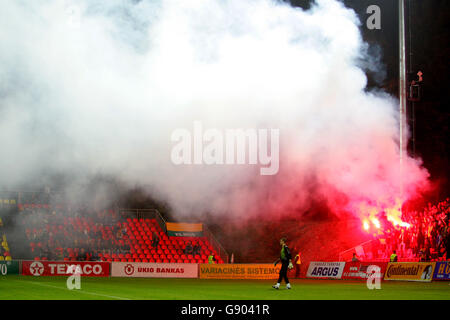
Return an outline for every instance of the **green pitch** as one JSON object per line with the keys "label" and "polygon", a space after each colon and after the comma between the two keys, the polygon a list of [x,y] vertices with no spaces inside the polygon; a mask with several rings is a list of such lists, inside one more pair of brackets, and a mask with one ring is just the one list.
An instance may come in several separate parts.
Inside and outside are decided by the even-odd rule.
{"label": "green pitch", "polygon": [[67,277],[38,277],[9,275],[0,277],[0,300],[7,300],[101,300],[106,299],[113,300],[117,299],[122,300],[148,299],[157,300],[299,300],[317,299],[321,300],[334,299],[362,299],[366,300],[383,299],[389,299],[412,300],[419,299],[450,300],[450,282],[419,283],[415,282],[381,282],[381,290],[368,290],[365,282],[322,280],[291,280],[292,290],[286,290],[283,283],[279,291],[272,288],[273,281],[263,280],[213,280],[191,279],[155,279],[133,278],[104,278],[82,277],[81,282],[81,290],[68,290],[66,286]]}

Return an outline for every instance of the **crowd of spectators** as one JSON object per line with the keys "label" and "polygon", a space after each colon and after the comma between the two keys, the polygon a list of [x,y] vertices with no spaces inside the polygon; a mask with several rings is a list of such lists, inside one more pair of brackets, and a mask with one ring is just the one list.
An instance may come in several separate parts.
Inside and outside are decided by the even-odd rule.
{"label": "crowd of spectators", "polygon": [[402,216],[402,220],[410,225],[408,227],[392,226],[389,228],[383,228],[383,232],[379,239],[379,245],[373,248],[374,253],[374,257],[383,258],[388,257],[395,249],[401,258],[417,259],[424,261],[450,259],[450,232],[449,228],[450,208],[450,198],[435,205],[430,204],[422,210],[416,211],[403,212]]}
{"label": "crowd of spectators", "polygon": [[196,243],[193,245],[191,241],[188,241],[185,247],[184,252],[186,255],[190,254],[191,255],[195,255],[200,254],[201,250],[200,244]]}
{"label": "crowd of spectators", "polygon": [[73,208],[69,208],[63,209],[27,208],[21,211],[20,223],[25,232],[31,251],[33,257],[45,258],[49,260],[60,260],[67,259],[83,261],[92,261],[99,260],[99,254],[122,254],[129,253],[129,245],[126,227],[120,220],[118,214],[113,210],[107,210],[93,211],[83,207]]}
{"label": "crowd of spectators", "polygon": [[10,251],[8,243],[6,239],[6,236],[3,229],[4,229],[4,224],[2,219],[0,216],[0,261],[11,259]]}

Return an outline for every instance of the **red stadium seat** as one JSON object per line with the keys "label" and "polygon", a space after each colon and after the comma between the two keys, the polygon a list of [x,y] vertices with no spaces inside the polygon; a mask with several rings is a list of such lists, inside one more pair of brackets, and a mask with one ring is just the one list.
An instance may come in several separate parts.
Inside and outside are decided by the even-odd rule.
{"label": "red stadium seat", "polygon": [[190,261],[186,259],[182,261],[184,262],[182,263],[190,263]]}

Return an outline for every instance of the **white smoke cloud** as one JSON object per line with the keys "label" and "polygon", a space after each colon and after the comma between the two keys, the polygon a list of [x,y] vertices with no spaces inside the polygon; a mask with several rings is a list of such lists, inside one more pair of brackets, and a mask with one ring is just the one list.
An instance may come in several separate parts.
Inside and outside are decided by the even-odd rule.
{"label": "white smoke cloud", "polygon": [[[350,202],[373,201],[389,204],[400,195],[397,101],[387,95],[365,92],[366,78],[356,61],[365,58],[365,48],[358,28],[359,22],[355,13],[334,0],[321,0],[309,11],[293,8],[284,3],[266,0],[190,1],[68,1],[9,1],[1,4],[0,15],[0,179],[4,185],[22,183],[45,172],[67,172],[84,178],[99,173],[111,174],[131,184],[145,184],[159,197],[168,201],[178,214],[206,211],[242,215],[264,211],[278,213],[307,207],[312,197],[322,199],[334,207],[342,196]],[[247,165],[231,166],[175,166],[170,162],[171,134],[177,128],[191,129],[196,119],[206,127],[220,129],[248,128],[280,129],[280,173],[273,177],[259,177],[259,168]],[[426,180],[427,174],[418,160],[406,159],[405,166],[406,195],[412,195]]]}

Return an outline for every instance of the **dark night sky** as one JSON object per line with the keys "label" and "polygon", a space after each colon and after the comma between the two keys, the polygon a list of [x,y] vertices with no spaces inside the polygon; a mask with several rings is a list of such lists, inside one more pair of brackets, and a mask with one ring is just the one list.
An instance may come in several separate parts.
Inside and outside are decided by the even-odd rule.
{"label": "dark night sky", "polygon": [[[421,158],[430,173],[432,181],[436,182],[439,186],[438,192],[433,195],[441,199],[449,196],[448,190],[450,189],[449,156],[450,145],[448,141],[449,131],[449,113],[448,102],[449,96],[448,83],[450,50],[449,45],[450,23],[450,2],[446,0],[434,0],[430,1],[414,0],[406,0],[407,38],[407,70],[411,72],[413,76],[409,76],[408,81],[415,80],[415,74],[420,70],[424,75],[424,82],[422,86],[422,100],[414,103],[414,113],[412,103],[408,102],[408,116],[411,131],[413,127],[413,121],[415,117],[415,141],[410,140],[408,148],[411,155]],[[369,88],[379,87],[398,97],[399,66],[398,59],[398,0],[342,0],[346,6],[354,9],[362,22],[361,29],[365,41],[369,43],[372,53],[378,46],[383,50],[381,59],[385,76],[381,81],[375,81],[381,75],[367,72]],[[381,30],[369,30],[366,26],[366,20],[370,15],[366,13],[367,7],[374,4],[379,6],[381,10]],[[291,5],[309,9],[312,0],[291,0]]]}

